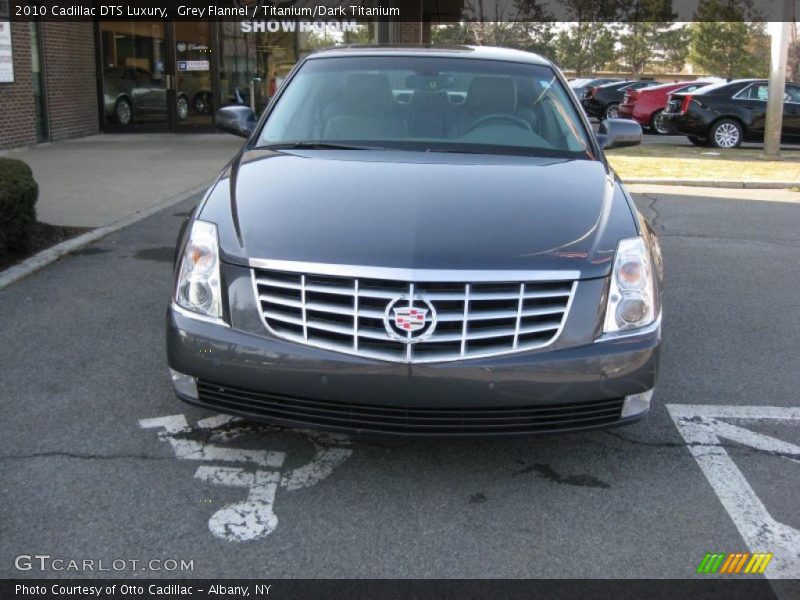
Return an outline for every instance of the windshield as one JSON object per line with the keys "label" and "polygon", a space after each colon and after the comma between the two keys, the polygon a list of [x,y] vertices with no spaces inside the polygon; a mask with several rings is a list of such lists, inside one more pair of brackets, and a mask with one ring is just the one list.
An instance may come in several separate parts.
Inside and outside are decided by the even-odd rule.
{"label": "windshield", "polygon": [[258,146],[318,145],[328,147],[388,148],[404,150],[526,154],[565,157],[585,157],[590,152],[587,134],[565,89],[548,66],[470,59],[388,56],[376,57],[319,58],[307,61],[285,89],[269,117],[259,137]]}

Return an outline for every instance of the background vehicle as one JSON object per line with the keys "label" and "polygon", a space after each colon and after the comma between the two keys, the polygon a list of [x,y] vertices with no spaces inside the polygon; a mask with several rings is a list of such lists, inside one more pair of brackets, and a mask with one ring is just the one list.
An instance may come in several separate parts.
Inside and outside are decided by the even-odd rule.
{"label": "background vehicle", "polygon": [[[104,106],[105,114],[121,125],[128,125],[135,119],[148,116],[162,116],[166,114],[167,106],[167,91],[163,79],[155,77],[149,72],[143,69],[135,67],[113,67],[105,70]],[[188,118],[190,102],[186,92],[179,91],[176,100],[176,112],[178,120],[183,121]]]}
{"label": "background vehicle", "polygon": [[609,83],[624,81],[620,78],[607,77],[605,78],[589,78],[577,79],[569,82],[570,87],[579,99],[583,97],[585,91],[591,87],[595,87]]}
{"label": "background vehicle", "polygon": [[[687,135],[692,143],[723,148],[736,148],[743,142],[762,142],[764,137],[768,91],[768,82],[764,80],[747,79],[710,85],[693,92],[671,94],[663,116],[664,126],[672,133]],[[787,82],[784,95],[782,137],[783,142],[800,142],[800,84]]]}
{"label": "background vehicle", "polygon": [[707,82],[694,81],[696,82],[674,82],[637,89],[627,89],[619,106],[618,117],[623,118],[632,118],[654,133],[663,134],[668,133],[663,124],[661,116],[667,102],[668,95],[673,92],[690,92],[710,84]]}
{"label": "background vehicle", "polygon": [[623,98],[625,91],[632,89],[637,89],[647,87],[655,83],[651,80],[640,80],[638,81],[627,81],[610,83],[594,87],[587,88],[582,98],[582,104],[588,115],[601,119],[614,118],[618,118],[618,107]]}

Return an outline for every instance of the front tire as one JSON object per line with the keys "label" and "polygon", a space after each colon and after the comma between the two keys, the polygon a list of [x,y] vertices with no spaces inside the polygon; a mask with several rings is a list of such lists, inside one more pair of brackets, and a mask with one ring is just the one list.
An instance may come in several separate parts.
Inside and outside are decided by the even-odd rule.
{"label": "front tire", "polygon": [[660,135],[667,135],[670,133],[666,126],[663,116],[663,110],[658,110],[652,115],[650,123],[650,128],[651,132]]}
{"label": "front tire", "polygon": [[117,102],[114,109],[114,118],[117,123],[123,126],[129,125],[133,119],[133,114],[131,102],[125,98],[121,98]]}
{"label": "front tire", "polygon": [[612,103],[605,108],[604,115],[604,119],[614,119],[619,118],[619,107],[618,103]]}
{"label": "front tire", "polygon": [[743,136],[743,131],[741,125],[736,121],[729,119],[722,119],[713,126],[710,133],[710,139],[711,143],[714,147],[727,149],[737,147],[741,144]]}
{"label": "front tire", "polygon": [[183,121],[187,120],[189,113],[189,102],[185,96],[179,96],[176,101],[176,113],[178,121]]}
{"label": "front tire", "polygon": [[195,94],[192,104],[194,109],[198,114],[205,115],[211,114],[212,110],[212,100],[210,92],[202,91]]}

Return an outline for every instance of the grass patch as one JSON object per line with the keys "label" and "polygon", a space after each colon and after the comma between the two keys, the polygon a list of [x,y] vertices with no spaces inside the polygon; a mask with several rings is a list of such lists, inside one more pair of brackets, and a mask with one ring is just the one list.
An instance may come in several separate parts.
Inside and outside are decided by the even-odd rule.
{"label": "grass patch", "polygon": [[623,181],[627,178],[640,178],[710,179],[732,181],[744,181],[763,180],[800,182],[800,150],[781,150],[782,160],[766,160],[761,157],[762,151],[758,149],[723,149],[688,146],[676,146],[664,144],[649,144],[626,148],[614,149],[607,152],[608,159]]}

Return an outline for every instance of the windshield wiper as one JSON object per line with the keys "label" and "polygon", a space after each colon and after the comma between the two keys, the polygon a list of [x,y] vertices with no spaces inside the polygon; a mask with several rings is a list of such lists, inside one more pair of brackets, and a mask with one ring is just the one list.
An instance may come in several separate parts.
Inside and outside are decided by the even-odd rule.
{"label": "windshield wiper", "polygon": [[332,150],[383,150],[383,148],[376,146],[360,146],[336,143],[316,142],[291,142],[287,143],[279,143],[264,145],[259,148],[276,150],[291,149],[309,149]]}

